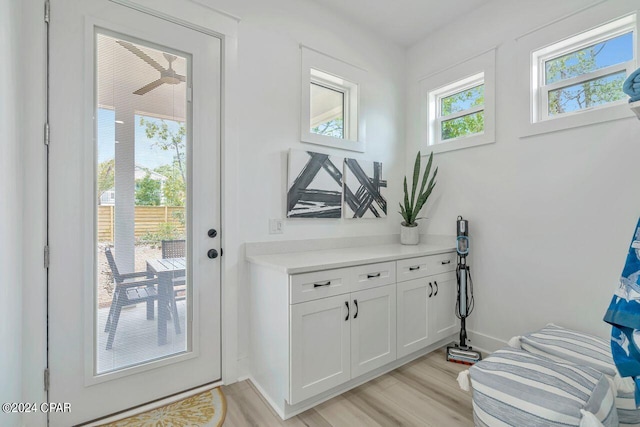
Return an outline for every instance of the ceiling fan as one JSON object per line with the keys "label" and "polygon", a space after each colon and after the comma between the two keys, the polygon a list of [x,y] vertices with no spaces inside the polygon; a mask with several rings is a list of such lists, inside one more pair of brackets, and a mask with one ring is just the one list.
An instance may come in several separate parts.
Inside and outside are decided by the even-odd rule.
{"label": "ceiling fan", "polygon": [[178,74],[172,69],[172,64],[177,58],[177,56],[164,52],[163,54],[168,63],[168,68],[164,68],[156,61],[136,46],[126,41],[118,40],[117,43],[147,63],[160,72],[160,78],[148,84],[133,92],[133,94],[139,95],[143,95],[158,87],[163,84],[175,85],[186,81],[186,77]]}

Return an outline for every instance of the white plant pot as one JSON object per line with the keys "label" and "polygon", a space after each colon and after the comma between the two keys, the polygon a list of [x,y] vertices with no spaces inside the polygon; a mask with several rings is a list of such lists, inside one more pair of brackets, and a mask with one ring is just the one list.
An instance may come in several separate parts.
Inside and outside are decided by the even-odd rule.
{"label": "white plant pot", "polygon": [[401,224],[401,231],[400,236],[401,244],[406,245],[417,245],[419,242],[419,228],[417,225],[412,227],[408,227]]}

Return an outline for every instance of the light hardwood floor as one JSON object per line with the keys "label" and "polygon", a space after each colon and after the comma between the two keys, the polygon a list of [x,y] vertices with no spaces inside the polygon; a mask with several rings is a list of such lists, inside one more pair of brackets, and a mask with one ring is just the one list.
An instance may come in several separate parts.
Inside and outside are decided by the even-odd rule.
{"label": "light hardwood floor", "polygon": [[245,381],[223,387],[227,400],[227,414],[224,427],[267,426],[321,427],[364,426],[420,426],[443,427],[473,426],[471,394],[459,389],[456,379],[459,372],[469,367],[445,361],[445,349],[440,349],[319,405],[286,421],[282,421],[265,401],[249,381]]}

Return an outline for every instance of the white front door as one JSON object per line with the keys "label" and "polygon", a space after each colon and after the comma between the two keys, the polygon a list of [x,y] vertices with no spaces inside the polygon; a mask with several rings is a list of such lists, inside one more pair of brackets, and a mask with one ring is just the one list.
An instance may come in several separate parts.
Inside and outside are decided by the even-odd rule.
{"label": "white front door", "polygon": [[70,402],[71,412],[51,414],[52,426],[67,426],[85,422],[217,380],[221,378],[220,297],[220,63],[220,39],[105,0],[52,0],[50,31],[50,71],[49,230],[50,263],[48,288],[50,402]]}

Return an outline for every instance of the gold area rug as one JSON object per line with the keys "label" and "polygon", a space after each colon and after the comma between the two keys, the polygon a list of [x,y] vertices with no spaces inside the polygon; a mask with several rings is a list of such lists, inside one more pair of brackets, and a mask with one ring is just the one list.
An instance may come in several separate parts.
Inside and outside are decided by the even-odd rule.
{"label": "gold area rug", "polygon": [[224,393],[217,387],[184,399],[128,418],[102,425],[102,427],[221,427],[225,419],[227,407]]}

